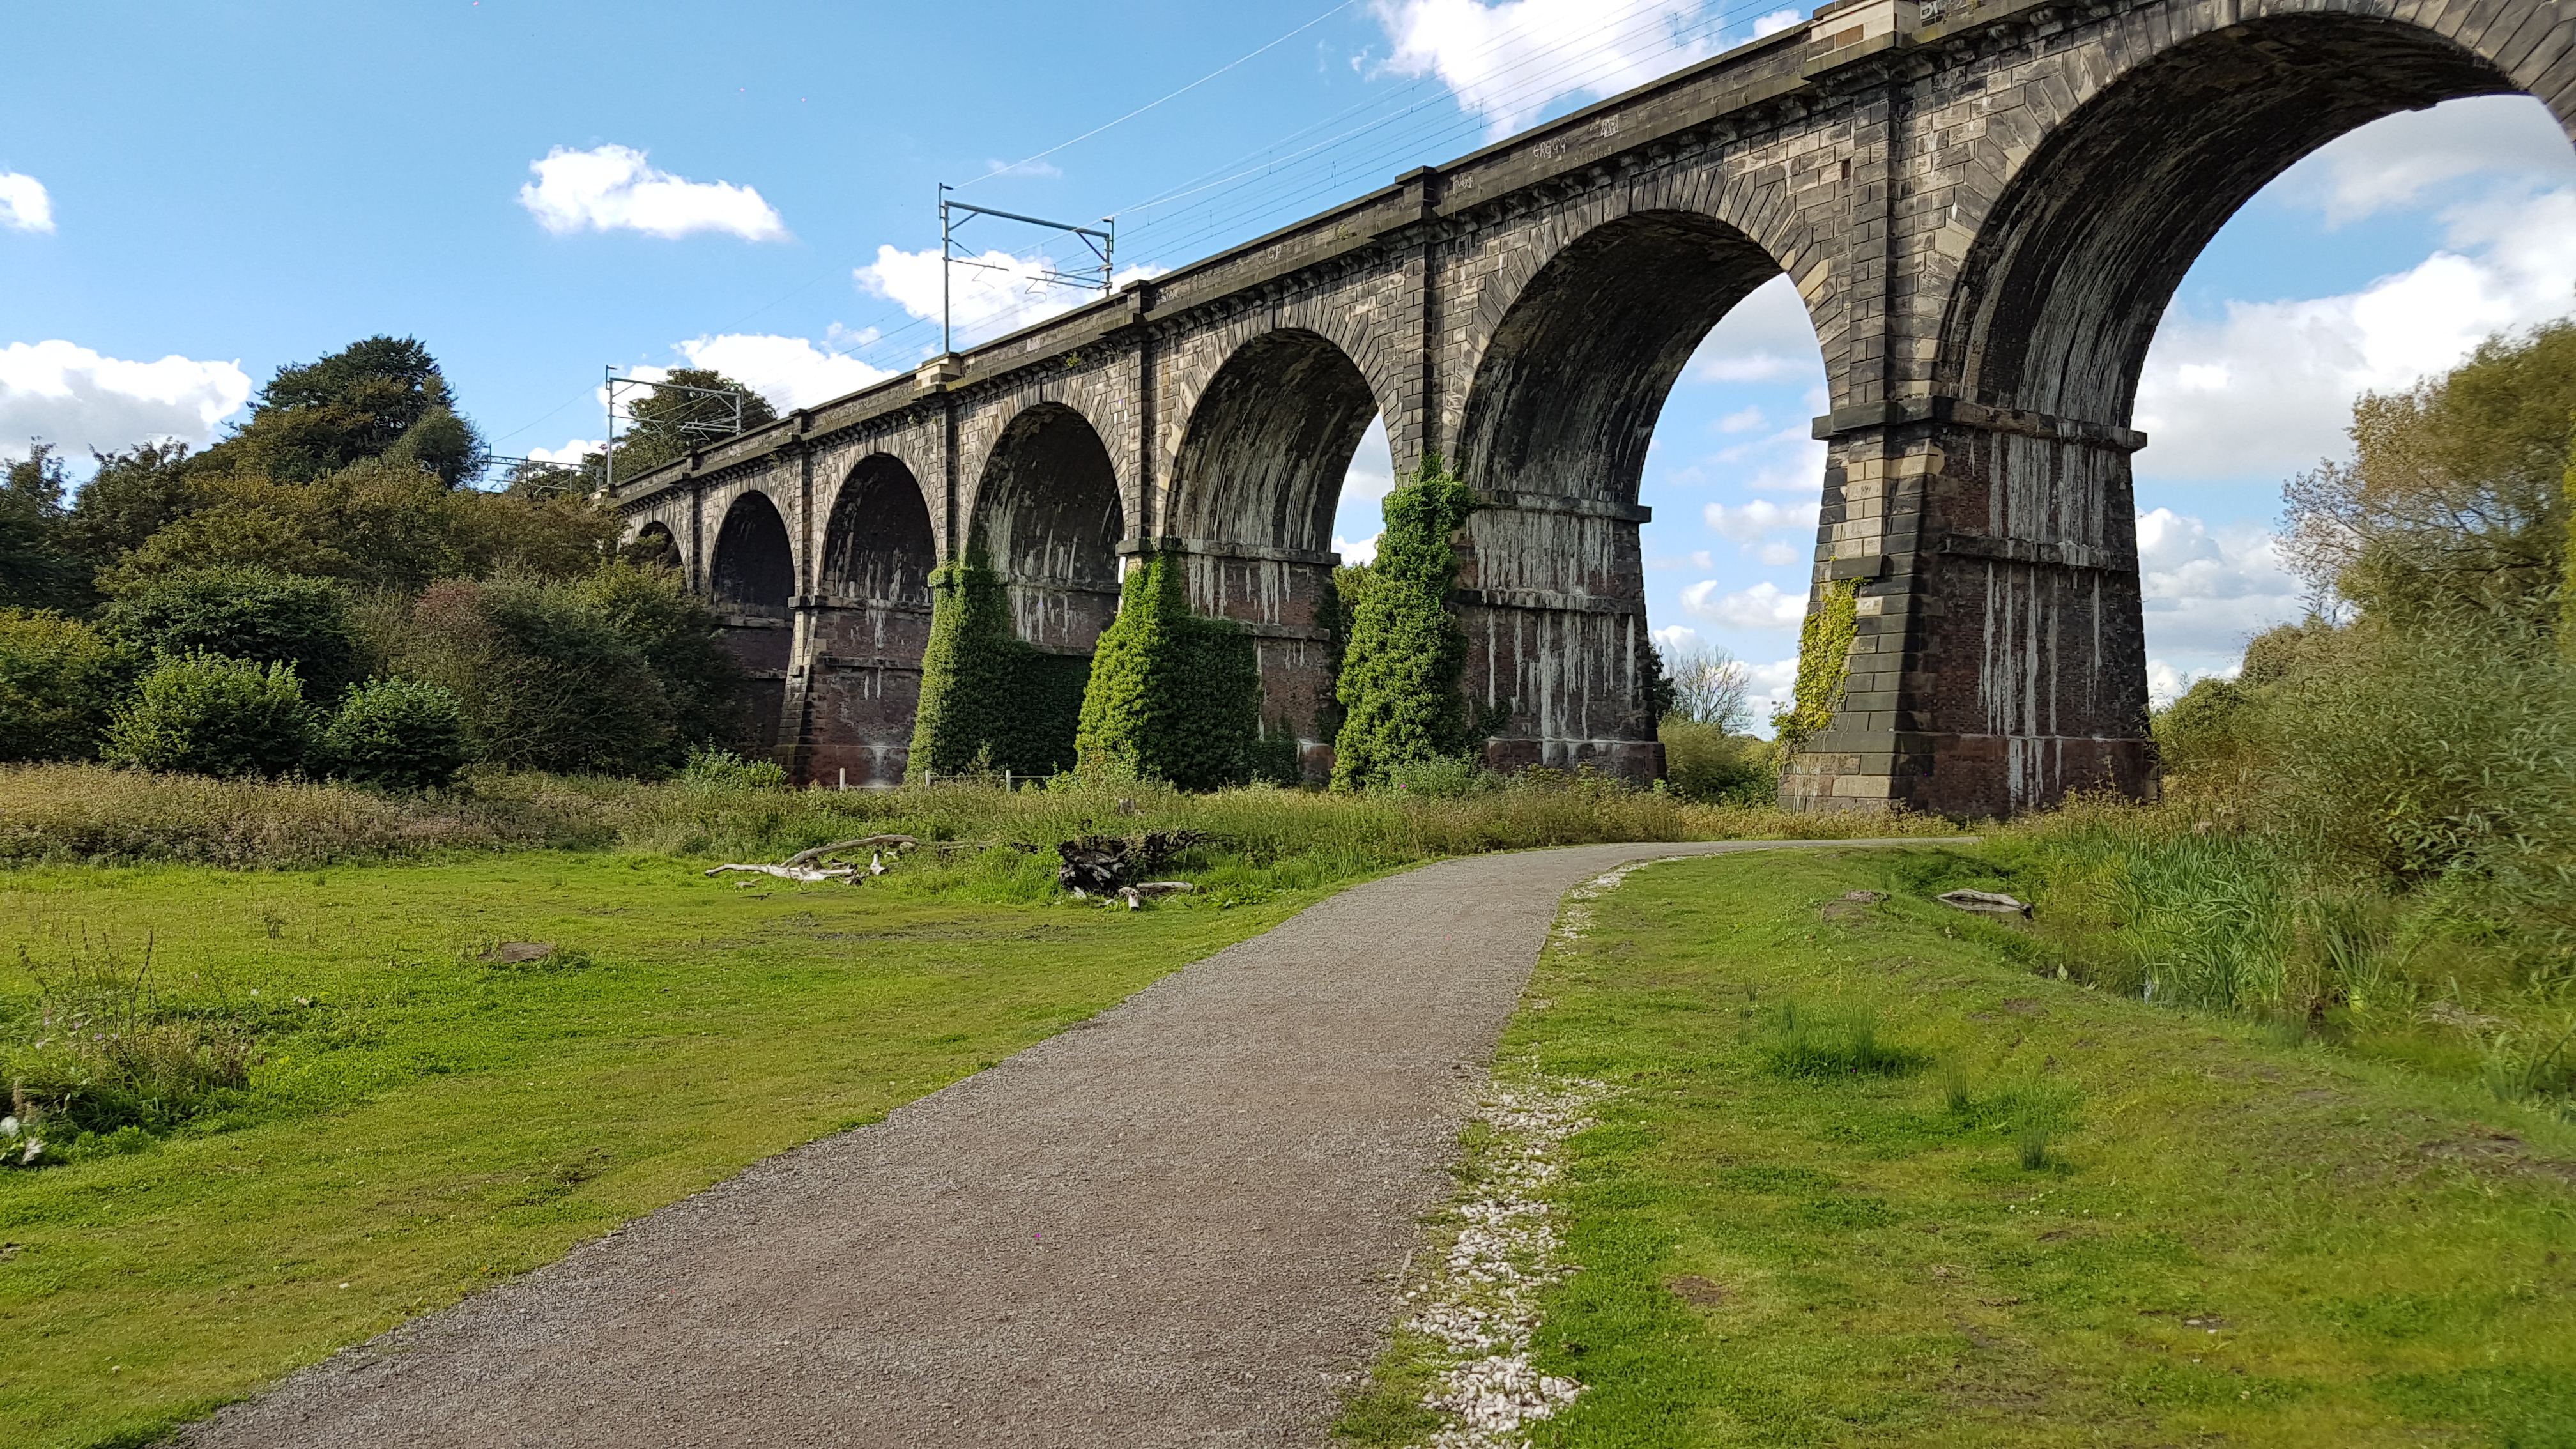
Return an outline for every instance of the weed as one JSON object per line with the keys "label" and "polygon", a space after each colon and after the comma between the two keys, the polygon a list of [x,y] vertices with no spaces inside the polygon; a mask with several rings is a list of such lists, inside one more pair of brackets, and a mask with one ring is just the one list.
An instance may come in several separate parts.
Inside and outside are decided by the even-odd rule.
{"label": "weed", "polygon": [[1790,1077],[1895,1076],[1911,1072],[1924,1064],[1924,1054],[1880,1041],[1877,1014],[1867,1010],[1821,1011],[1803,1008],[1791,1000],[1775,1010],[1765,1053],[1767,1067],[1775,1074]]}
{"label": "weed", "polygon": [[2017,1139],[2018,1164],[2024,1171],[2041,1171],[2050,1165],[2049,1150],[2051,1135],[2047,1127],[2036,1124],[2024,1127]]}

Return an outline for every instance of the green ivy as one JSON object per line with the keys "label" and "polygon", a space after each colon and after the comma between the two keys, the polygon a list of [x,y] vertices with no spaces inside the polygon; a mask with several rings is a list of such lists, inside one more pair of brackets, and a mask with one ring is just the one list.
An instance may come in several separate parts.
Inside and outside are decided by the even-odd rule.
{"label": "green ivy", "polygon": [[1074,737],[1092,661],[1040,650],[1015,635],[1005,581],[984,559],[974,558],[941,566],[932,574],[933,613],[910,757],[912,769],[942,774],[989,770],[1034,775],[1048,775],[1075,765]]}
{"label": "green ivy", "polygon": [[1430,455],[1383,500],[1384,531],[1362,587],[1346,590],[1350,630],[1335,689],[1344,716],[1336,738],[1333,786],[1346,789],[1382,784],[1399,768],[1467,756],[1472,727],[1461,688],[1467,652],[1464,634],[1446,606],[1459,569],[1452,537],[1477,507],[1473,493]]}
{"label": "green ivy", "polygon": [[1259,743],[1260,670],[1254,641],[1233,621],[1193,615],[1187,604],[1182,557],[1149,552],[1125,575],[1118,617],[1101,637],[1081,704],[1077,744],[1083,762],[1112,761],[1186,789],[1211,789],[1244,782],[1252,774]]}
{"label": "green ivy", "polygon": [[1779,736],[1792,746],[1826,729],[1842,702],[1849,669],[1849,653],[1857,634],[1858,579],[1829,581],[1824,587],[1820,606],[1806,617],[1801,630],[1799,668],[1793,694],[1793,708],[1774,717]]}

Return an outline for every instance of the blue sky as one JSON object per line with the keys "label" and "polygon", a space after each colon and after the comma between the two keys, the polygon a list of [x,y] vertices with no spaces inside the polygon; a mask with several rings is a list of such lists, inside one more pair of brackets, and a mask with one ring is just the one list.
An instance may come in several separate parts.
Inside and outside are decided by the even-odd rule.
{"label": "blue sky", "polygon": [[[600,436],[599,368],[715,364],[790,405],[821,400],[912,364],[936,345],[935,184],[950,181],[967,200],[1076,221],[1118,214],[1121,267],[1176,265],[1785,23],[1794,10],[1671,0],[1355,0],[1351,4],[850,6],[473,3],[64,6],[0,2],[0,27],[19,57],[87,57],[83,64],[19,65],[0,92],[0,454],[39,436],[76,454],[164,434],[208,442],[273,370],[379,331],[420,336],[501,453],[563,455]],[[2269,552],[2281,480],[2340,448],[2351,396],[2450,366],[2484,333],[2560,316],[2576,305],[2576,156],[2535,101],[2500,97],[2399,116],[2346,137],[2281,178],[2222,232],[2183,286],[2151,356],[2137,420],[2155,441],[2137,460],[2154,682],[2160,692],[2233,663],[2248,633],[2297,613],[2300,590]],[[1821,464],[1806,429],[1821,381],[1812,334],[1784,290],[1760,293],[1713,333],[1667,407],[1644,485],[1653,623],[1725,647],[1754,666],[1758,693],[1786,687]],[[993,227],[994,270],[967,297],[971,338],[1075,300],[1029,281],[1038,255],[1077,259],[1041,235]],[[1357,546],[1374,534],[1386,463],[1375,438],[1357,461],[1336,532]]]}

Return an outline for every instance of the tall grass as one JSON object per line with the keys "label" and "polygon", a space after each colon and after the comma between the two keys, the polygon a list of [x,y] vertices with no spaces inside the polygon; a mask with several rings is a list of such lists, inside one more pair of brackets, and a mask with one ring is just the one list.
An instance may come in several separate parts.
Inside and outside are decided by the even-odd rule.
{"label": "tall grass", "polygon": [[405,797],[338,785],[238,782],[64,764],[0,767],[0,864],[181,861],[235,868],[298,868],[479,850],[578,848],[765,861],[817,844],[880,831],[942,842],[1052,843],[1084,834],[1184,828],[1207,832],[1221,856],[1262,867],[1297,857],[1327,880],[1429,858],[1495,850],[1620,841],[1944,833],[1946,823],[1922,818],[1789,815],[1766,807],[1695,804],[1603,779],[1541,775],[1455,794],[1398,791],[1328,794],[1261,787],[1194,795],[1130,776],[1061,777],[1045,788],[1011,790],[968,782],[882,792],[764,789],[719,771],[658,783],[521,773],[471,775],[455,789]]}

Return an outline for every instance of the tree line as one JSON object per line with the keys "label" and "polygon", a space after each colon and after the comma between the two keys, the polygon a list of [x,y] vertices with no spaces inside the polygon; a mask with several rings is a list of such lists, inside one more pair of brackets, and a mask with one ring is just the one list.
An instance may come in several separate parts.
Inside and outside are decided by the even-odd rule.
{"label": "tree line", "polygon": [[[437,361],[417,339],[373,336],[316,361],[280,367],[243,423],[203,452],[166,440],[94,455],[95,474],[75,492],[61,454],[39,441],[0,485],[0,760],[96,760],[223,775],[302,773],[404,788],[440,784],[466,764],[650,776],[734,740],[739,671],[718,642],[718,623],[661,555],[619,548],[620,523],[572,470],[519,466],[500,489],[472,487],[492,463],[482,434],[457,408]],[[618,466],[646,468],[704,442],[706,398],[675,391],[640,401]],[[673,379],[744,392],[746,424],[769,419],[768,405],[727,378],[685,370]]]}

